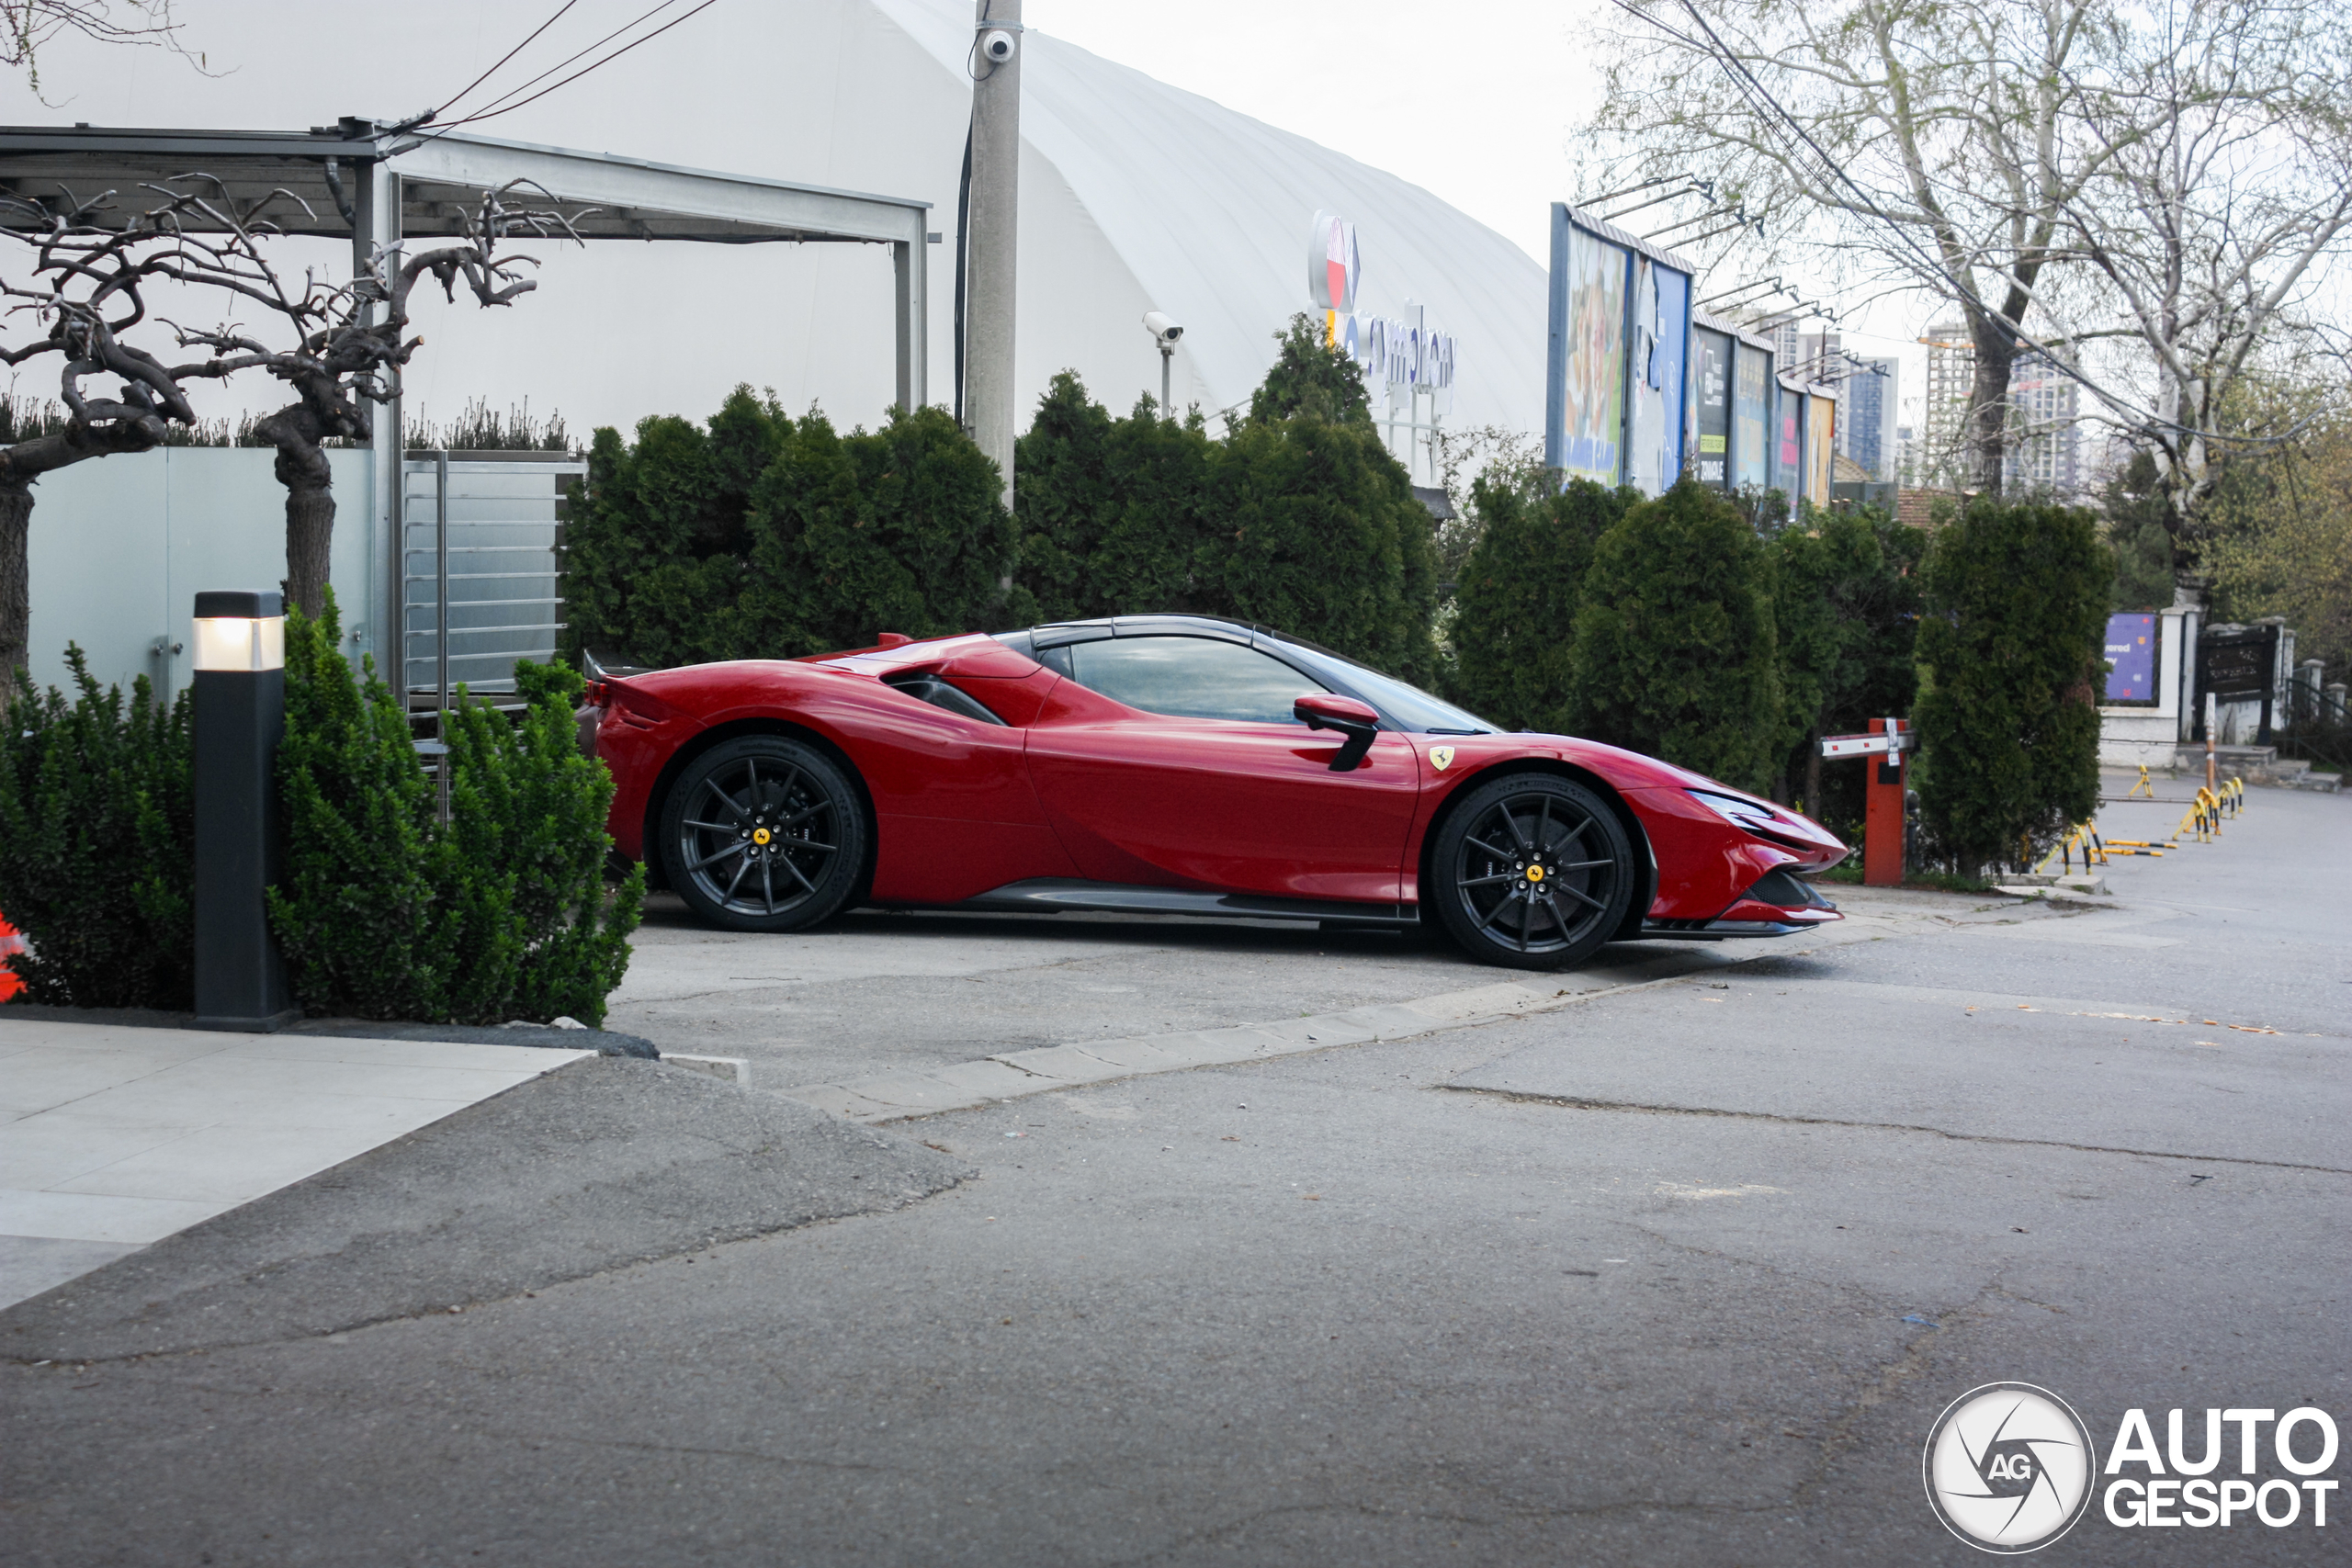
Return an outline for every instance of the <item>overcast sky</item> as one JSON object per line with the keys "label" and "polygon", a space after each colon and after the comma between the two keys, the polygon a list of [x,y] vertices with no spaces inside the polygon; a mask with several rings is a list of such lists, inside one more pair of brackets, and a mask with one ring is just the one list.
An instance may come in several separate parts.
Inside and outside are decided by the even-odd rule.
{"label": "overcast sky", "polygon": [[[1212,8],[1119,0],[1024,0],[1026,24],[1420,185],[1546,261],[1548,203],[1585,194],[1570,138],[1599,90],[1592,39],[1609,0],[1450,0],[1442,6],[1389,0],[1269,0]],[[205,53],[209,77],[155,51],[98,50],[61,41],[42,58],[47,106],[34,100],[19,77],[0,81],[0,114],[6,121],[275,128],[324,122],[342,113],[411,113],[456,92],[553,12],[563,0],[411,0],[393,7],[351,0],[184,0],[187,46]],[[697,63],[729,35],[728,12],[760,6],[764,0],[716,0],[708,8],[587,79],[481,127],[493,135],[790,176],[774,157],[719,136],[725,108],[707,101]],[[527,77],[649,8],[656,0],[578,0],[498,82]],[[1904,355],[1906,405],[1920,389],[1919,309],[1895,302],[1848,319],[1849,349]],[[562,407],[623,422],[649,410],[624,411],[627,387],[548,392]],[[1708,279],[1710,289],[1736,281],[1729,262]],[[778,62],[776,91],[794,90],[787,62]]]}

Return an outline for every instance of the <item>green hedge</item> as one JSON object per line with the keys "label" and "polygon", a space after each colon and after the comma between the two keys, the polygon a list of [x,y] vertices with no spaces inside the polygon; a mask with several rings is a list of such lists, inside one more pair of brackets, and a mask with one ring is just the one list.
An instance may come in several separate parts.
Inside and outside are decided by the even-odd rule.
{"label": "green hedge", "polygon": [[1776,764],[1775,793],[1783,800],[1794,799],[1819,819],[1852,833],[1860,831],[1867,772],[1859,762],[1822,764],[1817,743],[1824,735],[1862,732],[1871,717],[1910,716],[1916,695],[1915,641],[1923,600],[1919,566],[1928,540],[1926,531],[1903,525],[1882,507],[1805,512],[1804,525],[1786,527],[1773,536],[1774,592],[1783,691],[1783,722]]}
{"label": "green hedge", "polygon": [[288,730],[278,759],[287,839],[286,872],[269,896],[271,916],[298,1000],[312,1014],[479,1023],[565,1016],[597,1024],[624,973],[643,894],[643,867],[635,865],[617,889],[606,889],[603,870],[612,844],[603,829],[614,786],[605,767],[579,751],[571,716],[582,684],[568,668],[517,663],[517,686],[527,706],[517,722],[489,707],[460,702],[450,728],[451,821],[440,823],[434,788],[418,766],[399,702],[369,665],[363,681],[338,651],[339,623],[333,604],[315,623],[289,611],[287,630]]}
{"label": "green hedge", "polygon": [[894,414],[880,429],[840,434],[820,413],[797,421],[740,387],[704,428],[674,416],[645,419],[630,443],[605,427],[592,440],[589,482],[566,532],[567,653],[588,650],[607,660],[656,667],[739,658],[781,658],[867,643],[884,628],[920,637],[998,625],[1013,553],[1012,523],[1001,504],[998,470],[938,408]]}
{"label": "green hedge", "polygon": [[[582,682],[562,666],[517,666],[526,710],[518,722],[485,705],[461,708],[451,728],[453,821],[444,826],[397,700],[369,667],[364,681],[338,653],[333,602],[317,623],[289,612],[287,629],[287,735],[277,758],[286,867],[267,898],[296,998],[311,1014],[484,1024],[567,1015],[595,1024],[624,972],[642,896],[642,868],[607,888],[609,773],[578,750],[571,713]],[[187,1010],[194,1005],[190,698],[158,704],[142,677],[127,703],[119,688],[99,689],[78,649],[68,650],[79,694],[71,703],[56,689],[16,700],[0,746],[0,908],[31,944],[10,961],[34,1003]]]}
{"label": "green hedge", "polygon": [[1215,438],[1201,420],[1166,421],[1148,399],[1122,419],[1093,401],[1073,375],[1057,376],[1016,449],[1017,517],[1001,508],[999,471],[939,409],[894,415],[877,431],[840,434],[819,413],[796,421],[741,388],[705,429],[675,417],[642,421],[632,443],[605,429],[594,438],[589,488],[568,536],[566,648],[608,660],[656,666],[741,657],[785,657],[867,643],[882,629],[920,637],[1101,615],[1171,612],[1219,615],[1276,626],[1419,682],[1436,681],[1434,540],[1430,518],[1370,423],[1358,374],[1295,321],[1250,414]]}
{"label": "green hedge", "polygon": [[1935,535],[1925,563],[1928,613],[1917,636],[1921,690],[1916,709],[1923,764],[1917,778],[1924,824],[1959,872],[2025,862],[2071,825],[2091,817],[2098,800],[2098,693],[2103,677],[2103,637],[2115,568],[2090,512],[2038,502],[2007,504],[1980,498]]}
{"label": "green hedge", "polygon": [[192,764],[188,695],[163,704],[141,676],[127,704],[119,686],[100,690],[80,649],[69,646],[66,656],[77,694],[70,703],[57,687],[41,694],[22,674],[0,744],[0,908],[31,945],[7,961],[25,983],[24,998],[48,1005],[187,1010],[193,1006]]}
{"label": "green hedge", "polygon": [[1596,544],[1574,636],[1570,703],[1580,734],[1644,751],[1751,791],[1768,788],[1783,717],[1770,561],[1754,529],[1723,496],[1686,478],[1658,498],[1634,502]]}
{"label": "green hedge", "polygon": [[1635,495],[1577,479],[1560,490],[1541,471],[1515,482],[1475,481],[1469,502],[1478,526],[1478,540],[1463,565],[1455,593],[1450,694],[1473,712],[1506,728],[1567,734],[1577,726],[1571,697],[1576,626],[1596,545],[1623,516]]}

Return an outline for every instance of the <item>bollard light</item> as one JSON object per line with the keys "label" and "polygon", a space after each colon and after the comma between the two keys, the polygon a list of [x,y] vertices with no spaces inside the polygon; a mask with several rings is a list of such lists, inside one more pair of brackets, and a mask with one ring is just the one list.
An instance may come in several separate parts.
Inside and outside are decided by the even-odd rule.
{"label": "bollard light", "polygon": [[274,761],[284,729],[283,602],[278,592],[207,592],[196,595],[193,680],[195,992],[198,1028],[270,1032],[300,1019],[288,992],[284,960],[269,931],[264,891],[277,877],[281,856]]}

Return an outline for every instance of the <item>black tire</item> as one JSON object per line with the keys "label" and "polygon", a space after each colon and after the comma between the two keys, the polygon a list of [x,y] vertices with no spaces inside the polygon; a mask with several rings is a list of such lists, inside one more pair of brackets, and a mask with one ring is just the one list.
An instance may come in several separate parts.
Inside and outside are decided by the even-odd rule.
{"label": "black tire", "polygon": [[1612,938],[1639,884],[1634,851],[1619,818],[1590,789],[1573,782],[1545,773],[1512,773],[1475,787],[1450,811],[1437,836],[1422,904],[1425,919],[1432,905],[1444,929],[1475,960],[1524,969],[1558,969],[1579,964]]}
{"label": "black tire", "polygon": [[704,923],[736,931],[778,932],[806,930],[837,914],[860,885],[868,852],[867,834],[857,792],[835,761],[813,747],[782,735],[750,735],[723,742],[691,761],[675,779],[660,814],[659,846],[669,885]]}

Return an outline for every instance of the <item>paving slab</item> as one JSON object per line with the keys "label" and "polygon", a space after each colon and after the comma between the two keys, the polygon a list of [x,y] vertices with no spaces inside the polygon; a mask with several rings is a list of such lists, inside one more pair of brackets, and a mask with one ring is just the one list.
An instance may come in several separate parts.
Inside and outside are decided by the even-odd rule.
{"label": "paving slab", "polygon": [[340,1164],[433,1121],[591,1054],[481,1043],[288,1037],[14,1017],[0,1018],[0,1099],[14,1114],[0,1128],[0,1247],[15,1237],[28,1267],[0,1275],[0,1306],[40,1293],[119,1256],[114,1249],[149,1244],[231,1208]]}
{"label": "paving slab", "polygon": [[[19,1362],[169,1354],[198,1348],[318,1338],[373,1324],[463,1309],[616,1269],[830,1219],[899,1206],[966,1179],[969,1165],[899,1135],[855,1126],[793,1100],[654,1062],[589,1055],[249,1203],[186,1217],[158,1216],[152,1245],[128,1254],[88,1248],[85,1273],[0,1313],[0,1355]],[[96,1201],[69,1193],[36,1195],[52,1205]]]}

